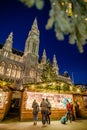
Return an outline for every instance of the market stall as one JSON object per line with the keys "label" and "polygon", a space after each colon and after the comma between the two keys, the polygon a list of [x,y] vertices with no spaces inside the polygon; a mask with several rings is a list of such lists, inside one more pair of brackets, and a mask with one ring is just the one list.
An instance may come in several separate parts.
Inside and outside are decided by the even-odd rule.
{"label": "market stall", "polygon": [[[42,92],[30,92],[25,90],[23,93],[22,98],[21,110],[20,115],[20,120],[27,120],[32,119],[32,104],[34,99],[36,99],[39,104],[39,107],[42,99],[43,98],[48,98],[51,104],[52,110],[51,118],[56,119],[62,118],[60,117],[63,115],[65,115],[66,111],[66,104],[67,98],[69,101],[73,101],[73,95],[71,94],[66,94],[62,93],[64,94],[54,93],[52,93],[48,92],[50,93]],[[39,110],[39,120],[41,117],[41,113]]]}
{"label": "market stall", "polygon": [[0,121],[2,121],[6,115],[9,109],[11,100],[12,93],[9,89],[5,89],[4,87],[4,89],[0,87]]}

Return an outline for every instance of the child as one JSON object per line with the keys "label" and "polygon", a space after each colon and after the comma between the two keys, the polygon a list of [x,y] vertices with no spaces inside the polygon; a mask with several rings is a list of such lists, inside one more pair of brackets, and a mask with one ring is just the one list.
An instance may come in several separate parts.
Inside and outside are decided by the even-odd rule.
{"label": "child", "polygon": [[61,121],[62,124],[66,124],[67,120],[67,115],[66,115],[62,117],[60,121]]}

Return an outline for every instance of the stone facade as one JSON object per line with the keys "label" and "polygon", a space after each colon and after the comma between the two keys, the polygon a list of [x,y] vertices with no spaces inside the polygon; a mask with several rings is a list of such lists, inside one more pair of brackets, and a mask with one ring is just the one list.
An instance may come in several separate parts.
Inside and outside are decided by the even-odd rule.
{"label": "stone facade", "polygon": [[[11,32],[6,40],[5,44],[1,46],[0,47],[0,76],[1,78],[11,80],[15,82],[22,83],[32,83],[41,82],[41,76],[43,68],[43,65],[46,64],[47,56],[46,57],[46,52],[44,49],[42,56],[41,62],[39,64],[39,53],[40,33],[38,27],[37,20],[35,19],[32,26],[25,43],[25,47],[24,52],[21,52],[16,50],[12,48],[13,38],[13,33]],[[54,54],[53,61],[53,69],[56,74],[59,75],[59,70],[56,59],[56,57]]]}

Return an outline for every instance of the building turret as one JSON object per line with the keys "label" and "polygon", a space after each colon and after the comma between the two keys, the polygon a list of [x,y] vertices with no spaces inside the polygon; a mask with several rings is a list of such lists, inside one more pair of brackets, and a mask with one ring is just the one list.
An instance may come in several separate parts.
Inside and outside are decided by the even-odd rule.
{"label": "building turret", "polygon": [[46,62],[47,58],[45,49],[44,49],[41,62],[42,64],[46,64]]}
{"label": "building turret", "polygon": [[3,47],[3,51],[12,52],[12,48],[13,38],[13,32],[11,32],[6,40],[6,41]]}
{"label": "building turret", "polygon": [[54,54],[53,59],[53,69],[54,73],[56,73],[57,76],[59,73],[59,69],[57,63],[56,56]]}

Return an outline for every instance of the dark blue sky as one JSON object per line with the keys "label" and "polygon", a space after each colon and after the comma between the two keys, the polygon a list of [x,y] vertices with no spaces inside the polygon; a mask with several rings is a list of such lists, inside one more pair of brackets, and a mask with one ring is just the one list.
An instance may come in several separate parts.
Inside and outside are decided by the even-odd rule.
{"label": "dark blue sky", "polygon": [[69,74],[72,79],[72,73],[74,78],[74,83],[77,84],[81,83],[83,84],[87,84],[87,45],[84,46],[84,53],[80,53],[78,50],[76,45],[71,45],[68,43],[68,39],[67,35],[64,41],[60,41],[56,39],[55,33],[53,29],[49,30],[46,30],[45,27],[49,14],[49,10],[50,4],[46,2],[45,6],[44,7],[41,11],[37,10],[35,7],[31,8],[27,8],[24,4],[21,3],[17,0],[0,0],[0,43],[3,43],[3,45],[10,32],[13,32],[13,48],[18,49],[16,50],[24,51],[25,42],[32,25],[35,18],[36,17],[37,17],[38,25],[40,32],[40,45],[39,52],[40,58],[41,58],[43,51],[44,48],[46,51],[47,56],[50,60],[52,62],[54,53],[56,55],[57,61],[59,68],[59,73],[63,75],[64,71],[68,71]]}

